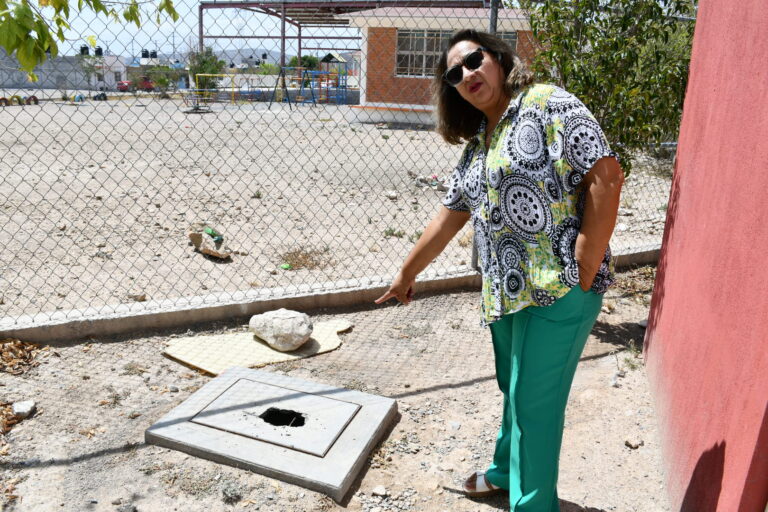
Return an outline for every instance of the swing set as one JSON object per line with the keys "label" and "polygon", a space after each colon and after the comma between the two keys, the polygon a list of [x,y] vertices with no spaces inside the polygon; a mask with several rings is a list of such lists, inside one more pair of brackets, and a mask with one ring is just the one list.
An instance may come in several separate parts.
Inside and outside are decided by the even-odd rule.
{"label": "swing set", "polygon": [[[274,86],[269,106],[270,110],[273,102],[287,102],[292,109],[292,103],[303,104],[333,103],[339,105],[346,104],[348,88],[347,71],[339,66],[337,70],[312,70],[301,67],[289,67],[281,68],[277,81]],[[289,92],[289,86],[293,89],[299,90],[292,101]]]}

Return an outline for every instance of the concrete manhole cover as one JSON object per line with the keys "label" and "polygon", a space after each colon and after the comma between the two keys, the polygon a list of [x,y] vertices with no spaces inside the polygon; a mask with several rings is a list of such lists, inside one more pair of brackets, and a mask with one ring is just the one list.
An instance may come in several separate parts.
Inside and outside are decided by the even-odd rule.
{"label": "concrete manhole cover", "polygon": [[260,370],[231,368],[210,382],[144,432],[147,443],[175,449],[200,457],[253,471],[326,493],[338,501],[343,498],[367,457],[396,415],[397,409],[395,400],[346,389],[332,387]]}
{"label": "concrete manhole cover", "polygon": [[199,424],[283,446],[296,450],[323,457],[360,408],[358,404],[351,403],[246,379],[239,379],[215,400],[196,415],[191,421]]}

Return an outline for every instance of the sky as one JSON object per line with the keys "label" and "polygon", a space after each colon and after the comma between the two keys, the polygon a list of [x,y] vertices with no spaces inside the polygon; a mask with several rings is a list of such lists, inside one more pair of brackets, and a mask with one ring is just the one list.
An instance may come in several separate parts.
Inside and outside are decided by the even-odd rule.
{"label": "sky", "polygon": [[[127,56],[140,56],[141,49],[156,50],[163,54],[181,56],[198,45],[198,2],[191,0],[177,0],[175,5],[180,17],[175,23],[167,15],[162,15],[158,25],[152,10],[153,2],[143,6],[143,23],[140,29],[133,24],[117,23],[88,11],[78,12],[74,7],[70,21],[71,29],[66,33],[67,41],[60,45],[60,55],[72,55],[78,53],[81,45],[86,44],[87,36],[95,36],[98,45],[110,54]],[[206,10],[205,19],[205,34],[210,35],[280,35],[280,22],[278,18],[237,9]],[[206,39],[206,46],[211,46],[217,51],[244,48],[260,48],[280,52],[280,43],[278,38],[270,40],[248,40]],[[343,28],[324,29],[305,29],[301,36],[359,36],[358,30]],[[304,47],[331,47],[341,49],[353,48],[358,43],[349,40],[333,41],[324,38],[304,41]],[[297,54],[295,41],[287,40],[286,45],[286,55]],[[305,51],[304,54],[326,54],[322,51]],[[291,26],[287,25],[288,35],[295,35]]]}

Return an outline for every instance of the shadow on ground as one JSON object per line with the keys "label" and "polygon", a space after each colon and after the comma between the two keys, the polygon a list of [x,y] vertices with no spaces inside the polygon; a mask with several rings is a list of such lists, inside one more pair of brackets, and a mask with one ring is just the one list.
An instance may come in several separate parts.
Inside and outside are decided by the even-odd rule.
{"label": "shadow on ground", "polygon": [[577,504],[564,500],[560,500],[560,512],[607,512],[603,509],[591,507],[583,507]]}
{"label": "shadow on ground", "polygon": [[[484,498],[464,498],[470,501],[500,510],[509,510],[509,504],[508,495],[505,491],[504,493],[494,495]],[[607,512],[603,509],[588,507],[583,507],[575,503],[565,500],[559,500],[560,512]],[[446,487],[442,488],[447,492],[452,493],[464,497],[464,493],[461,489]]]}

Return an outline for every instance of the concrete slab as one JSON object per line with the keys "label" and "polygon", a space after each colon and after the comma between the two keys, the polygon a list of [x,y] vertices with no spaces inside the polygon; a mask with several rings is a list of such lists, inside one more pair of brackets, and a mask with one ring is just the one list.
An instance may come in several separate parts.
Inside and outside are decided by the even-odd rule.
{"label": "concrete slab", "polygon": [[[191,421],[227,432],[234,433],[323,457],[359,410],[360,405],[306,393],[293,389],[271,385],[247,379],[240,379],[194,417]],[[282,411],[290,411],[299,414],[293,415]]]}
{"label": "concrete slab", "polygon": [[265,371],[236,367],[228,370],[207,384],[145,431],[146,443],[167,447],[207,459],[245,469],[325,493],[337,501],[343,499],[370,452],[387,430],[397,413],[397,402],[388,398],[307,381]]}

